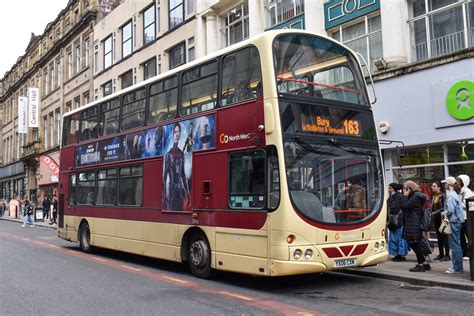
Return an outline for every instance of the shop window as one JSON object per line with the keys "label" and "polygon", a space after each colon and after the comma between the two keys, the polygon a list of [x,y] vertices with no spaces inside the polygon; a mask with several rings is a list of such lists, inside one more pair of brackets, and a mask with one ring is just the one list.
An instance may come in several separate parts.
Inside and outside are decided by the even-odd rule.
{"label": "shop window", "polygon": [[200,66],[188,71],[184,72],[183,77],[181,114],[187,115],[215,108],[217,97],[217,62],[216,61]]}
{"label": "shop window", "polygon": [[231,153],[229,156],[229,204],[231,208],[251,208],[262,209],[265,205],[265,152],[260,150],[252,151],[243,151],[245,152]]}
{"label": "shop window", "polygon": [[145,122],[145,89],[143,88],[130,93],[124,94],[122,101],[122,117],[121,122],[122,130],[125,130],[141,126],[143,126]]}
{"label": "shop window", "polygon": [[178,92],[178,81],[177,76],[174,76],[163,80],[155,84],[150,87],[149,112],[148,123],[153,123],[173,118],[176,116]]}
{"label": "shop window", "polygon": [[[443,149],[442,146],[425,146],[423,147],[409,148],[405,150],[404,154],[401,160],[402,165],[417,165],[422,164],[443,163],[444,161]],[[394,151],[393,156],[393,161],[397,161],[396,154]]]}
{"label": "shop window", "polygon": [[432,167],[421,167],[411,168],[393,169],[394,176],[395,182],[402,183],[409,180],[412,180],[418,183],[419,185],[428,187],[429,188],[433,181],[445,179],[444,172],[444,166],[434,166]]}
{"label": "shop window", "polygon": [[258,50],[254,47],[249,47],[228,55],[224,59],[223,63],[221,101],[222,105],[232,104],[252,99],[258,98],[262,92],[261,83],[262,80],[260,60]]}
{"label": "shop window", "polygon": [[141,206],[142,202],[143,175],[142,166],[133,166],[127,167],[120,168],[119,177],[119,194],[118,199],[119,205],[132,206]]}
{"label": "shop window", "polygon": [[470,141],[472,142],[464,142],[460,143],[450,144],[447,145],[448,151],[448,162],[470,161],[474,161],[474,142]]}
{"label": "shop window", "polygon": [[474,190],[474,163],[470,163],[472,164],[457,164],[448,166],[449,174],[451,176],[456,177],[462,174],[470,176],[470,183],[469,187],[473,192]]}
{"label": "shop window", "polygon": [[412,47],[412,59],[416,61],[451,53],[461,50],[469,46],[469,40],[472,46],[473,23],[471,18],[471,26],[469,27],[468,14],[463,13],[464,9],[467,13],[470,9],[472,17],[472,3],[454,0],[428,0],[427,2],[423,1],[413,1],[411,5],[412,17],[410,21]]}
{"label": "shop window", "polygon": [[95,200],[95,171],[85,172],[79,173],[78,181],[77,194],[77,205],[93,205]]}
{"label": "shop window", "polygon": [[105,170],[99,170],[97,173],[97,180],[96,201],[96,205],[115,205],[116,202],[117,192],[116,169],[109,169]]}

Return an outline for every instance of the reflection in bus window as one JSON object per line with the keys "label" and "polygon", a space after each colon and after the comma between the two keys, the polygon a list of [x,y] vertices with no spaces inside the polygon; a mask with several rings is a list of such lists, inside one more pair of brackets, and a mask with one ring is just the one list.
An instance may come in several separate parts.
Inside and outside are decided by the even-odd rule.
{"label": "reflection in bus window", "polygon": [[178,90],[178,83],[177,76],[174,76],[163,80],[155,84],[150,87],[149,110],[148,115],[148,123],[153,123],[162,121],[174,118],[176,115],[177,102]]}
{"label": "reflection in bus window", "polygon": [[231,153],[229,156],[230,179],[229,180],[229,203],[232,208],[263,208],[265,205],[265,152],[260,150],[255,151],[248,151],[236,153]]}
{"label": "reflection in bus window", "polygon": [[208,110],[215,108],[217,97],[217,63],[216,61],[195,68],[191,70],[184,72],[183,76],[182,95],[181,114],[186,115]]}
{"label": "reflection in bus window", "polygon": [[259,58],[258,50],[254,47],[249,47],[228,55],[224,58],[223,65],[221,100],[222,105],[227,105],[253,99],[258,98],[262,92],[260,57]]}
{"label": "reflection in bus window", "polygon": [[73,205],[76,204],[76,174],[72,174],[70,175],[69,190],[69,205]]}
{"label": "reflection in bus window", "polygon": [[83,141],[91,139],[97,138],[97,106],[94,106],[82,111],[81,132],[81,140]]}
{"label": "reflection in bus window", "polygon": [[79,139],[79,134],[80,112],[78,112],[64,118],[63,135],[63,146],[77,143]]}
{"label": "reflection in bus window", "polygon": [[142,203],[142,197],[143,175],[142,166],[134,166],[130,167],[126,167],[120,168],[119,177],[119,195],[118,199],[119,205],[130,206],[140,206]]}
{"label": "reflection in bus window", "polygon": [[116,169],[110,169],[106,170],[102,170],[98,171],[97,176],[96,205],[115,205],[116,201],[117,190],[116,181]]}
{"label": "reflection in bus window", "polygon": [[99,136],[103,136],[119,132],[119,118],[120,112],[119,105],[120,107],[119,99],[113,99],[101,104],[100,107],[100,118],[99,122],[100,130]]}
{"label": "reflection in bus window", "polygon": [[77,192],[77,205],[93,205],[95,198],[95,172],[93,171],[91,172],[85,172],[79,173]]}
{"label": "reflection in bus window", "polygon": [[145,122],[145,104],[146,106],[145,97],[145,89],[143,88],[126,94],[123,96],[122,103],[122,118],[121,122],[122,126],[122,130],[125,130],[137,127],[143,126]]}
{"label": "reflection in bus window", "polygon": [[279,167],[277,151],[276,147],[272,145],[267,148],[267,169],[268,197],[268,208],[272,210],[276,209],[278,207],[280,200],[280,182]]}

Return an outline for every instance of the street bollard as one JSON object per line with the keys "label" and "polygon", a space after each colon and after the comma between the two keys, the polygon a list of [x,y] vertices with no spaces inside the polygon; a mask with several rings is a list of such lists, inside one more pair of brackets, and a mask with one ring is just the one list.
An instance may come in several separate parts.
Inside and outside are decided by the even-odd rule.
{"label": "street bollard", "polygon": [[472,197],[466,200],[467,226],[467,230],[469,239],[468,242],[469,263],[470,269],[470,280],[474,282],[474,197]]}

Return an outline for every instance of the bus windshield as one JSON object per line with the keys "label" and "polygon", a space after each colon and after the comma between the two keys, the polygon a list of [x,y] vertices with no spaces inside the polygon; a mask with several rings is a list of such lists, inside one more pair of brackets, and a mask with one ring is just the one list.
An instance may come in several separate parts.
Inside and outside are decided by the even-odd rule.
{"label": "bus windshield", "polygon": [[352,54],[344,47],[324,38],[308,35],[285,34],[276,38],[273,45],[276,80],[278,92],[288,94],[328,99],[364,105],[368,105],[363,80],[360,74],[357,62]]}

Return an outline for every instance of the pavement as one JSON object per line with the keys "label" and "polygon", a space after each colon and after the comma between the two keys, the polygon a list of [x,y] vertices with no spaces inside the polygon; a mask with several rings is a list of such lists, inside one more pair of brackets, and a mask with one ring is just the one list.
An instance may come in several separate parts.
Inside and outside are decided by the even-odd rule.
{"label": "pavement", "polygon": [[[344,270],[341,272],[356,275],[391,280],[420,286],[435,287],[440,287],[471,291],[474,291],[474,281],[470,281],[469,261],[463,261],[464,273],[456,274],[447,274],[444,272],[452,266],[451,261],[440,262],[432,259],[430,263],[432,270],[424,272],[411,272],[408,270],[416,265],[416,258],[415,253],[411,252],[406,256],[407,262],[394,262],[390,260],[383,264],[371,267],[350,269]],[[45,221],[39,220],[34,222],[36,226],[54,229],[58,229],[56,224],[50,225],[48,220]],[[22,219],[17,219],[5,216],[0,219],[22,223]],[[430,257],[433,258],[438,255],[438,250],[436,246]]]}

